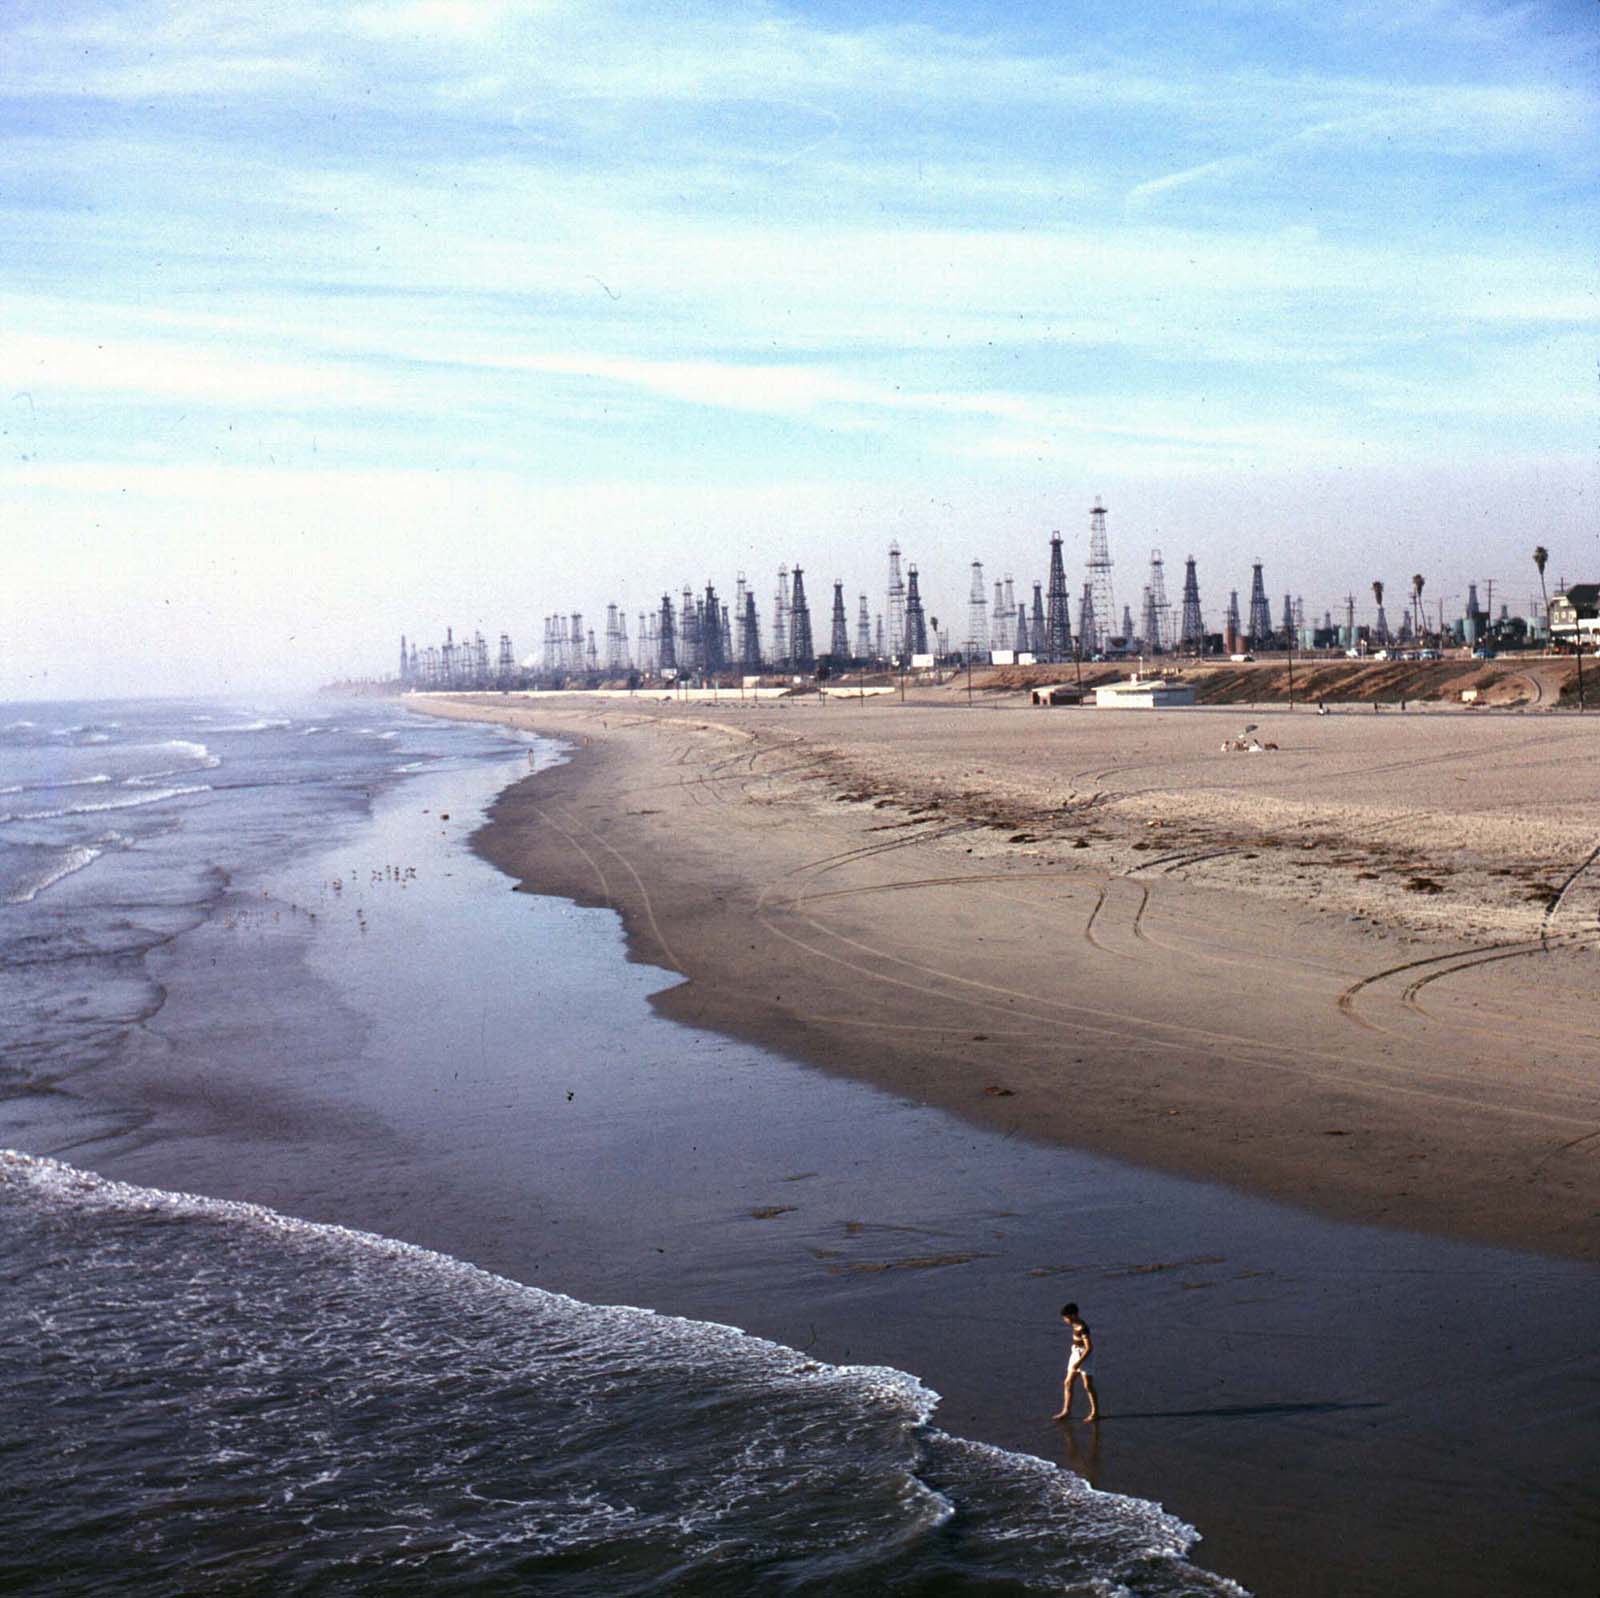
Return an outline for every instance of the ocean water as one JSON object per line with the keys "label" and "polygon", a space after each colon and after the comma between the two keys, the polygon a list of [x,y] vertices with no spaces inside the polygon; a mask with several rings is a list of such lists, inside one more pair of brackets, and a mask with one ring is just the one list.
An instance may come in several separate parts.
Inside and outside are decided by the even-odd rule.
{"label": "ocean water", "polygon": [[1,1361],[8,1407],[0,1511],[0,1584],[34,1592],[318,1591],[551,1592],[569,1593],[1201,1593],[1233,1590],[1183,1563],[1191,1530],[1143,1501],[1094,1492],[1076,1477],[1036,1459],[952,1438],[929,1423],[934,1395],[896,1369],[831,1366],[728,1327],[585,1303],[490,1275],[454,1259],[363,1233],[291,1220],[271,1211],[105,1182],[53,1161],[0,1155],[0,1203],[9,1249]]}
{"label": "ocean water", "polygon": [[[42,1593],[469,1591],[582,1593],[1203,1593],[1239,1590],[1189,1562],[1195,1531],[1149,1501],[1097,1491],[1059,1464],[952,1436],[934,1423],[935,1396],[910,1372],[821,1360],[730,1326],[577,1299],[485,1271],[468,1259],[230,1198],[200,1198],[95,1176],[58,1156],[112,1152],[125,1168],[176,1147],[222,1191],[251,1187],[250,1168],[322,1172],[295,1187],[323,1217],[341,1213],[341,1145],[403,1181],[430,1156],[422,1130],[403,1139],[357,1112],[358,1086],[340,1075],[339,989],[382,1016],[347,1035],[388,1062],[391,1092],[439,1093],[450,1051],[468,1046],[430,1036],[427,984],[403,1014],[404,961],[454,974],[405,900],[417,866],[362,854],[374,811],[399,792],[447,793],[454,773],[477,791],[527,768],[527,748],[489,730],[418,721],[383,703],[276,707],[165,702],[0,709],[0,1123],[4,1296],[0,1303],[0,1587]],[[225,1137],[201,1135],[244,1092],[237,1079],[273,1083],[272,1157],[252,1166]],[[635,1135],[604,1109],[557,1135],[564,1148]],[[292,1097],[312,1053],[321,1097],[317,1114],[295,1117]],[[250,969],[286,973],[291,1004],[246,992]],[[157,1066],[192,1059],[207,1068],[180,1101]],[[560,1101],[560,1049],[539,1049],[551,1100]],[[321,1053],[302,1046],[310,1010],[317,1012]],[[421,812],[436,832],[453,824],[435,802]],[[471,1051],[489,1059],[488,1009]],[[444,1185],[495,1176],[451,1168]]]}

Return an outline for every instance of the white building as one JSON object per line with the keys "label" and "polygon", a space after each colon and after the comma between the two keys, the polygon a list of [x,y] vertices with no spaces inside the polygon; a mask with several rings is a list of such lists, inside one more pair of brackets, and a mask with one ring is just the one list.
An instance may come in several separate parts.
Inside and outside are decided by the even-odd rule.
{"label": "white building", "polygon": [[1136,674],[1125,681],[1095,687],[1095,703],[1097,707],[1154,709],[1192,706],[1197,702],[1193,684],[1159,677],[1143,678]]}

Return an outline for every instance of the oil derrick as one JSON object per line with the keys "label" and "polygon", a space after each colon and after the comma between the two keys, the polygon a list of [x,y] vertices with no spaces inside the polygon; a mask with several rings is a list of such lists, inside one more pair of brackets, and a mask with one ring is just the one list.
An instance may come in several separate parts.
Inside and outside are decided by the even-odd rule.
{"label": "oil derrick", "polygon": [[888,551],[889,571],[886,612],[889,637],[895,641],[895,647],[899,648],[906,635],[906,614],[907,596],[905,583],[901,570],[901,551],[897,542],[892,542]]}
{"label": "oil derrick", "polygon": [[789,662],[789,641],[790,584],[787,565],[780,565],[774,607],[772,634],[772,646],[773,662],[776,667],[783,668]]}
{"label": "oil derrick", "polygon": [[1288,640],[1292,644],[1294,636],[1295,620],[1293,600],[1291,594],[1285,593],[1281,615],[1282,625],[1282,630]]}
{"label": "oil derrick", "polygon": [[1376,605],[1376,617],[1372,636],[1380,645],[1387,644],[1390,638],[1389,630],[1383,602],[1384,588],[1382,581],[1373,581],[1372,590]]}
{"label": "oil derrick", "polygon": [[700,669],[703,663],[700,610],[691,589],[686,585],[681,592],[678,616],[679,628],[679,645],[678,650],[680,670],[691,673]]}
{"label": "oil derrick", "polygon": [[790,657],[792,665],[799,671],[808,672],[815,668],[815,659],[811,618],[803,584],[803,569],[796,566],[790,575]]}
{"label": "oil derrick", "polygon": [[714,588],[708,581],[701,609],[701,661],[707,673],[719,673],[725,665],[723,616]]}
{"label": "oil derrick", "polygon": [[599,671],[599,655],[594,630],[590,628],[587,634],[584,656],[584,665],[587,672],[592,675],[597,675]]}
{"label": "oil derrick", "polygon": [[440,672],[443,683],[448,686],[454,684],[456,648],[453,638],[453,628],[447,627],[446,640],[440,651]]}
{"label": "oil derrick", "polygon": [[928,631],[922,602],[919,591],[917,568],[914,563],[908,567],[905,601],[905,622],[904,651],[907,656],[926,655],[928,651]]}
{"label": "oil derrick", "polygon": [[1010,573],[1005,576],[1003,592],[1005,625],[1003,633],[997,616],[995,624],[995,636],[1000,639],[1003,646],[1006,636],[1014,636],[1017,610],[1014,580]]}
{"label": "oil derrick", "polygon": [[732,632],[732,621],[730,609],[727,605],[718,605],[720,644],[720,658],[723,668],[735,661]]}
{"label": "oil derrick", "polygon": [[1238,591],[1231,590],[1224,623],[1225,637],[1230,652],[1237,652],[1243,641],[1241,630],[1241,621],[1238,598]]}
{"label": "oil derrick", "polygon": [[1092,612],[1097,624],[1096,634],[1084,638],[1084,649],[1102,653],[1107,641],[1106,632],[1115,625],[1115,612],[1111,578],[1112,563],[1109,551],[1105,509],[1097,499],[1091,510],[1090,550],[1087,567],[1093,598]]}
{"label": "oil derrick", "polygon": [[1246,636],[1249,647],[1254,648],[1263,647],[1270,641],[1272,630],[1269,606],[1265,595],[1261,561],[1253,562],[1252,583]]}
{"label": "oil derrick", "polygon": [[848,628],[842,581],[836,579],[833,586],[833,597],[831,623],[830,654],[836,665],[844,663],[850,658]]}
{"label": "oil derrick", "polygon": [[580,672],[584,669],[584,636],[581,613],[571,613],[566,664],[571,671]]}
{"label": "oil derrick", "polygon": [[[1033,586],[1032,615],[1029,630],[1030,647],[1037,659],[1047,658],[1048,639],[1044,604],[1040,584],[1036,582]],[[1062,606],[1065,611],[1065,578],[1062,574]]]}
{"label": "oil derrick", "polygon": [[1155,609],[1154,593],[1151,585],[1147,584],[1142,587],[1141,602],[1141,620],[1138,640],[1142,653],[1157,653],[1160,649],[1160,621]]}
{"label": "oil derrick", "polygon": [[993,583],[993,602],[990,614],[990,648],[1008,648],[1013,629],[1012,617],[1004,602],[1004,585],[999,579]]}
{"label": "oil derrick", "polygon": [[1123,612],[1121,628],[1121,638],[1125,641],[1131,640],[1134,634],[1133,621],[1130,607],[1125,604]]}
{"label": "oil derrick", "polygon": [[619,612],[618,631],[618,669],[625,673],[631,669],[632,661],[627,630],[627,619],[625,613]]}
{"label": "oil derrick", "polygon": [[1204,649],[1204,626],[1199,594],[1195,558],[1191,555],[1186,560],[1179,647],[1182,652],[1200,654]]}
{"label": "oil derrick", "polygon": [[557,658],[553,623],[555,618],[546,614],[543,623],[543,636],[541,652],[541,669],[548,672],[557,669]]}
{"label": "oil derrick", "polygon": [[400,663],[399,676],[402,683],[409,680],[410,672],[406,636],[402,633],[400,637]]}
{"label": "oil derrick", "polygon": [[418,648],[414,640],[410,646],[409,667],[409,680],[414,682],[418,679],[419,667],[419,661]]}
{"label": "oil derrick", "polygon": [[618,605],[608,602],[605,639],[605,668],[608,673],[614,673],[622,669],[619,614]]}
{"label": "oil derrick", "polygon": [[664,593],[661,600],[657,630],[657,651],[656,670],[661,673],[677,670],[676,629],[672,601],[669,594]]}
{"label": "oil derrick", "polygon": [[875,617],[875,657],[881,661],[889,659],[886,645],[884,614],[880,613]]}
{"label": "oil derrick", "polygon": [[758,612],[754,590],[746,590],[740,637],[740,662],[742,670],[747,674],[758,674],[762,668]]}
{"label": "oil derrick", "polygon": [[[1072,636],[1062,550],[1063,541],[1059,531],[1053,531],[1050,540],[1050,556],[1047,629],[1040,638],[1039,589],[1035,584],[1033,650],[1044,660],[1058,662],[1068,659],[1072,650]],[[1094,632],[1087,630],[1083,618],[1086,613],[1092,622],[1092,607],[1087,613],[1080,611],[1080,633],[1086,647],[1092,647]]]}
{"label": "oil derrick", "polygon": [[1031,651],[1031,646],[1029,639],[1028,616],[1026,607],[1019,604],[1016,608],[1016,624],[1014,648],[1019,655]]}
{"label": "oil derrick", "polygon": [[489,650],[487,641],[481,632],[475,632],[474,643],[474,653],[477,681],[486,684],[490,681]]}
{"label": "oil derrick", "polygon": [[497,665],[497,684],[502,687],[508,686],[515,676],[516,664],[510,635],[503,632],[499,638]]}
{"label": "oil derrick", "polygon": [[1080,600],[1079,645],[1083,652],[1092,655],[1098,652],[1096,646],[1100,631],[1096,616],[1092,581],[1085,580]]}
{"label": "oil derrick", "polygon": [[741,571],[737,576],[735,598],[731,612],[735,627],[740,631],[741,647],[737,656],[730,651],[729,661],[742,658],[742,631],[746,605],[747,583],[744,575]]}
{"label": "oil derrick", "polygon": [[1147,624],[1146,639],[1147,648],[1160,653],[1172,648],[1173,642],[1169,603],[1165,589],[1163,560],[1159,549],[1151,549],[1151,560],[1148,604],[1152,620]]}
{"label": "oil derrick", "polygon": [[868,601],[868,596],[863,593],[858,596],[858,611],[856,635],[856,657],[863,662],[873,656],[873,643]]}
{"label": "oil derrick", "polygon": [[971,586],[969,594],[969,617],[965,652],[971,660],[987,654],[989,645],[988,628],[988,605],[981,562],[974,560],[971,565]]}

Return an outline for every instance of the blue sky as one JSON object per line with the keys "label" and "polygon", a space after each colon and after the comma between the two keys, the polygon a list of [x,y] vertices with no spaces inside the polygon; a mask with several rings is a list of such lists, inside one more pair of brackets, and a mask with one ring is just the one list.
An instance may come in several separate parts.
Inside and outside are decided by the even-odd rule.
{"label": "blue sky", "polygon": [[552,0],[116,4],[21,1],[4,21],[0,333],[6,376],[0,503],[14,576],[0,605],[0,694],[277,685],[388,665],[395,634],[477,626],[533,650],[545,612],[649,607],[663,589],[747,576],[768,596],[779,561],[804,564],[815,599],[836,575],[881,607],[887,542],[898,538],[940,614],[964,612],[969,561],[1025,583],[1043,575],[1050,529],[1062,529],[1076,586],[1094,497],[1108,504],[1118,597],[1136,604],[1152,546],[1175,574],[1195,554],[1210,622],[1259,556],[1273,597],[1293,589],[1315,613],[1382,577],[1397,594],[1415,569],[1448,601],[1485,577],[1520,611],[1534,585],[1529,549],[1549,545],[1553,575],[1600,577],[1595,5],[671,5]]}

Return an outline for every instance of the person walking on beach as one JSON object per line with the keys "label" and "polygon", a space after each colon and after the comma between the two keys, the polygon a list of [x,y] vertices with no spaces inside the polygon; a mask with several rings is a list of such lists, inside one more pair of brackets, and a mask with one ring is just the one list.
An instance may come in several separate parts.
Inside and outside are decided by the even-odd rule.
{"label": "person walking on beach", "polygon": [[1097,1397],[1092,1373],[1094,1345],[1090,1330],[1081,1317],[1076,1303],[1067,1303],[1061,1310],[1061,1318],[1071,1332],[1072,1341],[1063,1389],[1063,1403],[1060,1411],[1052,1418],[1057,1420],[1069,1418],[1074,1382],[1081,1381],[1090,1406],[1086,1421],[1097,1420],[1098,1408]]}

